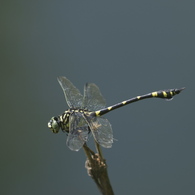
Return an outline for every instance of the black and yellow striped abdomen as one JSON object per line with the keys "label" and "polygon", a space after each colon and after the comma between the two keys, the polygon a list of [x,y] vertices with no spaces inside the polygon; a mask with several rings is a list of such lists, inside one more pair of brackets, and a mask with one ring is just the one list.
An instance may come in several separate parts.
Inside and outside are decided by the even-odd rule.
{"label": "black and yellow striped abdomen", "polygon": [[137,96],[128,100],[122,101],[122,102],[106,108],[96,111],[95,110],[95,115],[97,116],[101,116],[113,110],[121,107],[131,103],[145,99],[151,98],[155,97],[155,98],[172,99],[174,95],[178,94],[183,90],[185,89],[183,88],[179,89],[174,89],[162,90],[154,92],[139,96]]}

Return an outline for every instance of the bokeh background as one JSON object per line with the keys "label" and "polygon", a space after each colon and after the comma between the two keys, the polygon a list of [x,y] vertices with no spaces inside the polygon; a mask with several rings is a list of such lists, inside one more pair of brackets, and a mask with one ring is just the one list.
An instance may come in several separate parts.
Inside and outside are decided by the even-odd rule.
{"label": "bokeh background", "polygon": [[[75,152],[70,151],[66,145],[66,135],[61,132],[54,136],[47,127],[47,123],[51,117],[62,113],[67,107],[62,91],[56,79],[60,75],[67,76],[82,92],[85,82],[93,82],[98,85],[107,101],[107,105],[111,105],[135,96],[161,89],[186,87],[185,91],[175,97],[173,101],[166,101],[159,99],[146,100],[121,108],[106,115],[112,125],[116,140],[111,149],[103,149],[104,156],[107,160],[109,175],[115,194],[152,195],[195,194],[195,162],[194,151],[195,147],[194,116],[194,101],[195,27],[194,23],[195,15],[195,2],[190,0],[184,1],[165,0],[161,1],[148,0],[94,1],[89,0],[75,1],[66,0],[60,1],[41,0],[37,1],[20,0],[16,1],[9,0],[1,2],[0,11],[1,23],[0,27],[1,69],[1,124],[0,149],[1,153],[0,168],[0,194],[6,195],[63,194],[73,195],[77,194],[94,195],[100,194],[95,184],[87,174],[84,165],[86,158],[83,151]],[[88,143],[93,147],[93,137]]]}

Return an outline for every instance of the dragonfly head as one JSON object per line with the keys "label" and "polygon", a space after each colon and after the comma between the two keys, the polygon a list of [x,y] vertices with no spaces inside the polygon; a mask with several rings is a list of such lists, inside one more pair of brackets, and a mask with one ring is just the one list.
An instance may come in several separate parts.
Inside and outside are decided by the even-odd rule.
{"label": "dragonfly head", "polygon": [[60,129],[60,121],[58,117],[52,117],[48,123],[48,126],[53,133],[58,133]]}

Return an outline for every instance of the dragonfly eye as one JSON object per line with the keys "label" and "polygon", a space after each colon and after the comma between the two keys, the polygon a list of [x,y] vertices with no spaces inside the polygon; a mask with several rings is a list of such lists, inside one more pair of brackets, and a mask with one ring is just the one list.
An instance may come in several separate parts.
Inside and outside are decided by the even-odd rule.
{"label": "dragonfly eye", "polygon": [[48,126],[51,130],[53,133],[58,133],[60,128],[60,126],[59,121],[57,117],[52,117],[50,121],[48,122]]}

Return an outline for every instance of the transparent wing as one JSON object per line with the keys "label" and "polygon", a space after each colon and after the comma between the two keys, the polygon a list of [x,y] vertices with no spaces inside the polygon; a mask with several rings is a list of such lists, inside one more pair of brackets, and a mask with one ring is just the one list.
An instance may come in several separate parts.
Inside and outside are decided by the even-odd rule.
{"label": "transparent wing", "polygon": [[84,96],[83,105],[82,107],[87,109],[91,111],[95,111],[103,108],[106,106],[106,102],[101,93],[100,90],[97,85],[96,85],[92,83],[87,83],[84,87]]}
{"label": "transparent wing", "polygon": [[81,108],[83,100],[83,94],[82,96],[80,92],[67,78],[60,76],[59,78],[58,76],[58,81],[63,90],[65,97],[67,103],[70,108]]}
{"label": "transparent wing", "polygon": [[113,134],[111,125],[108,120],[102,117],[100,117],[88,118],[87,116],[86,120],[87,120],[92,133],[94,138],[101,146],[106,148],[110,148],[112,147],[113,139]]}
{"label": "transparent wing", "polygon": [[69,133],[67,139],[67,145],[71,150],[75,151],[79,151],[80,149],[87,140],[88,140],[89,128],[87,123],[83,117],[82,113],[76,112],[71,115],[70,114],[69,121]]}

